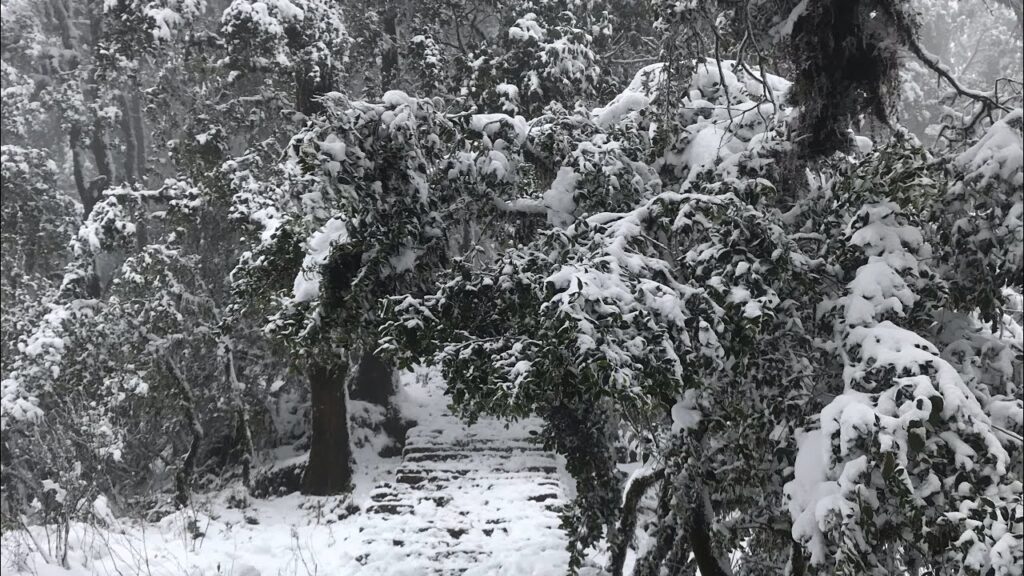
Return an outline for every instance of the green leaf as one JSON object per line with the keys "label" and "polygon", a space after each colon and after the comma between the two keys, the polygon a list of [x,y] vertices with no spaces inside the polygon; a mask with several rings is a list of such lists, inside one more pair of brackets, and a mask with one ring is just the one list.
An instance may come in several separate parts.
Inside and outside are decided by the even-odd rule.
{"label": "green leaf", "polygon": [[941,396],[936,395],[930,398],[931,404],[931,412],[929,416],[929,423],[938,426],[942,421],[942,416],[941,414],[944,407],[944,402]]}
{"label": "green leaf", "polygon": [[916,452],[924,451],[925,443],[923,429],[915,429],[913,430],[909,430],[908,439],[908,445],[910,449]]}
{"label": "green leaf", "polygon": [[896,468],[896,461],[894,455],[890,452],[885,454],[883,461],[882,472],[882,477],[888,481],[891,481]]}

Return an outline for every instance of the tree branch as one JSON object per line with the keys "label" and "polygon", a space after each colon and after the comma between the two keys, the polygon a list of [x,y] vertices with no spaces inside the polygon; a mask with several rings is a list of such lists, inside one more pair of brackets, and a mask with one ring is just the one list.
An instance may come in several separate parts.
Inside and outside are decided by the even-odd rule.
{"label": "tree branch", "polygon": [[886,2],[881,4],[893,22],[902,42],[913,55],[927,67],[937,74],[944,80],[959,94],[981,103],[984,110],[997,109],[1010,111],[987,94],[963,87],[956,79],[940,62],[937,56],[930,53],[921,46],[917,39],[915,34],[906,18],[895,9],[890,3]]}
{"label": "tree branch", "polygon": [[637,521],[637,508],[640,500],[647,491],[656,483],[664,478],[665,470],[662,468],[635,478],[627,490],[625,495],[619,525],[613,538],[610,565],[611,576],[622,576],[624,563],[629,545],[632,540]]}

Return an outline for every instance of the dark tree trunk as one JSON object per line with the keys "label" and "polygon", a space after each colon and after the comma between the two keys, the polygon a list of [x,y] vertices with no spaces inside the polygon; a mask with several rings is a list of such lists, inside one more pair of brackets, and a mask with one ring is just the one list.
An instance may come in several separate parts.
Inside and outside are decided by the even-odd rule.
{"label": "dark tree trunk", "polygon": [[791,576],[804,576],[806,572],[806,562],[803,553],[803,548],[798,542],[794,541],[791,546],[790,567],[790,572]]}
{"label": "dark tree trunk", "polygon": [[[72,157],[73,175],[76,189],[83,206],[83,220],[87,218],[96,202],[96,198],[91,195],[91,191],[85,180],[84,161],[83,155],[84,139],[80,123],[75,122],[70,125],[68,137],[69,146]],[[50,4],[59,27],[63,47],[67,53],[74,54],[76,49],[75,42],[75,32],[63,0],[53,0]],[[70,69],[77,68],[77,58],[70,63]]]}
{"label": "dark tree trunk", "polygon": [[128,100],[128,97],[122,95],[121,99],[122,109],[121,122],[122,136],[125,142],[124,163],[124,180],[129,183],[134,183],[138,181],[138,177],[136,164],[137,160],[137,144],[135,138],[135,132],[132,126],[132,122]]}
{"label": "dark tree trunk", "polygon": [[113,168],[110,159],[108,145],[105,136],[105,130],[101,118],[97,117],[93,120],[92,132],[90,142],[90,148],[93,154],[95,165],[99,175],[93,183],[98,188],[97,197],[109,186],[113,183]]}
{"label": "dark tree trunk", "polygon": [[384,16],[383,21],[383,29],[386,36],[386,45],[382,55],[381,70],[381,93],[394,88],[398,75],[398,67],[399,61],[397,31],[397,12],[391,1],[384,0],[382,4]]}
{"label": "dark tree trunk", "polygon": [[303,493],[311,495],[330,495],[340,493],[350,489],[351,471],[351,451],[349,443],[345,386],[346,367],[344,362],[333,362],[328,365],[314,358],[308,362],[307,375],[310,385],[312,409],[311,443],[309,459],[303,480]]}
{"label": "dark tree trunk", "polygon": [[[108,187],[114,184],[114,171],[110,156],[108,143],[106,139],[106,129],[99,114],[94,113],[89,144],[93,155],[95,167],[98,173],[98,178],[92,183],[97,185],[99,190],[97,197]],[[100,94],[100,86],[96,68],[94,67],[84,88],[84,95],[87,102],[98,102]],[[101,15],[97,4],[89,13],[91,38],[93,45],[101,38],[103,29]]]}
{"label": "dark tree trunk", "polygon": [[388,406],[395,391],[394,379],[395,375],[393,368],[371,352],[364,354],[358,366],[351,388],[351,398],[355,400],[364,401],[383,406]]}
{"label": "dark tree trunk", "polygon": [[136,156],[135,165],[136,175],[140,183],[145,183],[146,171],[146,140],[144,126],[144,121],[139,94],[133,94],[130,99],[129,104],[129,108],[127,112],[131,119],[132,131],[134,135]]}
{"label": "dark tree trunk", "polygon": [[83,206],[83,220],[87,219],[97,200],[91,196],[91,192],[85,180],[84,169],[84,161],[82,157],[82,151],[81,130],[77,125],[73,125],[70,129],[69,138],[69,146],[72,154],[73,174],[74,180],[78,194]]}
{"label": "dark tree trunk", "polygon": [[167,371],[177,387],[183,415],[187,421],[191,437],[188,449],[175,476],[175,501],[179,507],[186,507],[190,499],[193,480],[197,464],[198,456],[204,436],[204,430],[201,424],[195,405],[195,396],[191,385],[180,372],[176,364],[168,357],[165,361]]}
{"label": "dark tree trunk", "polygon": [[296,71],[296,107],[298,111],[307,116],[315,114],[323,110],[323,106],[318,97],[333,90],[332,71],[324,69],[317,71],[306,68]]}
{"label": "dark tree trunk", "polygon": [[242,450],[241,459],[243,484],[248,490],[251,486],[251,471],[253,455],[255,451],[251,431],[249,409],[244,396],[244,386],[239,382],[235,368],[234,346],[230,339],[225,339],[224,347],[225,357],[225,375],[229,389],[232,390],[232,399],[238,420],[237,434],[240,441]]}
{"label": "dark tree trunk", "polygon": [[699,492],[693,504],[693,510],[690,516],[688,530],[691,549],[698,568],[703,576],[727,576],[714,549],[711,538],[710,529],[706,513],[707,505]]}

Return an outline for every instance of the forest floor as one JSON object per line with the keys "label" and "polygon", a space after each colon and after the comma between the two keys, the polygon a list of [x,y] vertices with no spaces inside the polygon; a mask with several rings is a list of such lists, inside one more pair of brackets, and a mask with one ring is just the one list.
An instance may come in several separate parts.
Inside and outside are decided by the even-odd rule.
{"label": "forest floor", "polygon": [[554,456],[543,451],[535,440],[537,421],[522,421],[509,425],[489,419],[466,427],[448,412],[439,379],[407,376],[397,399],[404,415],[415,420],[401,457],[380,458],[372,441],[355,450],[355,485],[351,496],[320,498],[294,494],[270,499],[250,499],[240,508],[231,490],[196,496],[193,506],[154,522],[112,518],[107,527],[76,523],[69,530],[67,559],[70,570],[46,563],[46,556],[54,557],[54,531],[35,526],[30,534],[9,531],[2,539],[2,574],[195,576],[204,575],[263,576],[279,575],[414,576],[453,574],[499,576],[564,575],[568,558],[555,507],[565,502],[570,484]]}

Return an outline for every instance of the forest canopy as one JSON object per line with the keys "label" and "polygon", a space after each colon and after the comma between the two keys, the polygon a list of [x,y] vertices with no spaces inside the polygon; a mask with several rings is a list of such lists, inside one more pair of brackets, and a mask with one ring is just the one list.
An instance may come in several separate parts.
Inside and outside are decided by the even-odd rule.
{"label": "forest canopy", "polygon": [[[451,411],[466,420],[540,418],[543,447],[558,455],[573,483],[573,498],[558,510],[569,545],[565,570],[573,574],[1017,575],[1024,564],[1024,145],[1022,7],[1019,0],[351,0],[2,0],[2,486],[3,534],[80,522],[107,525],[110,514],[154,520],[192,506],[198,494],[229,489],[240,503],[297,491],[309,496],[348,494],[363,437],[378,437],[394,451],[412,423],[397,404],[399,372],[423,365],[440,371]],[[65,533],[42,557],[70,568]]]}

